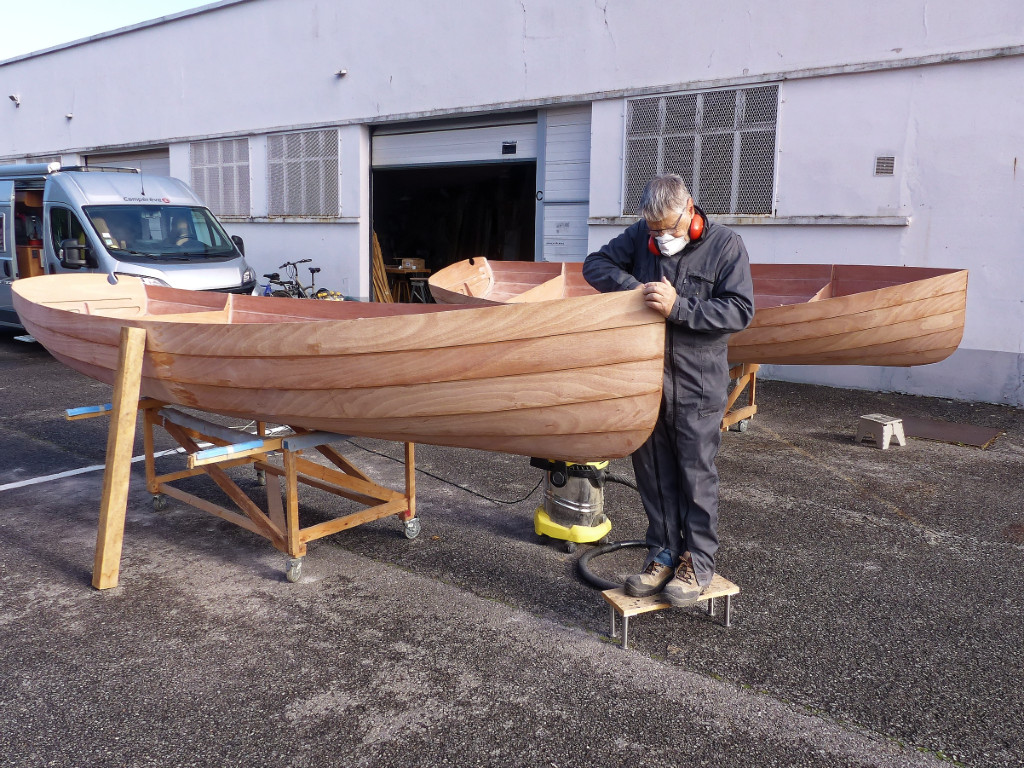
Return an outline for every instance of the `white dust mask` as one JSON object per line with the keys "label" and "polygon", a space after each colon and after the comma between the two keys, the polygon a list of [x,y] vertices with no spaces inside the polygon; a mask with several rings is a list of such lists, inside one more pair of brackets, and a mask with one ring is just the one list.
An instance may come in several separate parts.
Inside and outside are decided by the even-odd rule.
{"label": "white dust mask", "polygon": [[666,257],[672,256],[680,252],[686,245],[689,241],[689,237],[686,235],[675,237],[667,233],[662,235],[655,237],[655,241],[661,254]]}

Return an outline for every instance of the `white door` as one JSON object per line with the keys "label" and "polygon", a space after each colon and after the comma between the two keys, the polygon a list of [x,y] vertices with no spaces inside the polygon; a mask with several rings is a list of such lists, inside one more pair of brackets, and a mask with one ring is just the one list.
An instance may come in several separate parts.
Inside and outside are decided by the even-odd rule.
{"label": "white door", "polygon": [[554,261],[582,261],[587,255],[588,243],[590,135],[591,109],[590,104],[567,108],[545,110],[538,119],[538,142],[543,148],[538,161],[537,226],[538,237],[536,249],[537,260]]}

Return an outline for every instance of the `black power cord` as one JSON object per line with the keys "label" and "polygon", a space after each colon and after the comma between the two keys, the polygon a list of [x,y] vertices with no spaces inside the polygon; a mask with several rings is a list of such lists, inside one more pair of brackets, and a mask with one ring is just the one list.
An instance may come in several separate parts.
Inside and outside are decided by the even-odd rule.
{"label": "black power cord", "polygon": [[[577,559],[577,570],[581,578],[590,585],[601,590],[614,589],[622,586],[621,583],[608,580],[594,574],[589,567],[590,561],[594,558],[626,548],[647,547],[647,542],[639,540],[632,540],[620,542],[613,542],[588,550]],[[416,471],[484,499],[495,503],[509,505],[521,503],[534,494],[544,480],[544,474],[529,493],[517,500],[503,500],[493,498],[417,467]],[[628,476],[611,473],[606,473],[605,481],[615,483],[637,490],[637,486],[634,480]],[[398,463],[405,463],[389,455],[359,444],[350,438],[347,442],[355,447]]]}
{"label": "black power cord", "polygon": [[[415,471],[467,492],[473,495],[498,504],[511,505],[522,503],[535,493],[544,479],[544,475],[526,495],[514,500],[504,500],[493,498],[460,484],[417,467]],[[403,460],[395,458],[387,454],[356,443],[351,439],[347,439],[348,443],[362,450],[391,460],[397,463],[404,464]]]}

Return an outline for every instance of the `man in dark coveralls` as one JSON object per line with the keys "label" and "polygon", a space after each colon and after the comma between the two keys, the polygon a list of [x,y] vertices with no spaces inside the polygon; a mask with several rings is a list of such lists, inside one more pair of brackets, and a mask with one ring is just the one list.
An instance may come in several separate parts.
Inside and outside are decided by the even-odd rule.
{"label": "man in dark coveralls", "polygon": [[708,587],[715,572],[715,556],[718,546],[718,475],[715,464],[728,388],[727,344],[730,334],[744,329],[754,317],[753,288],[746,250],[740,236],[725,227],[711,222],[695,204],[681,176],[670,174],[654,178],[646,187],[640,202],[640,220],[586,259],[582,273],[591,285],[602,292],[641,289],[647,305],[667,318],[663,397],[659,417],[651,437],[632,456],[639,491],[649,521],[646,542],[650,550],[642,572],[626,579],[625,590],[634,597],[660,593],[675,606],[693,605]]}

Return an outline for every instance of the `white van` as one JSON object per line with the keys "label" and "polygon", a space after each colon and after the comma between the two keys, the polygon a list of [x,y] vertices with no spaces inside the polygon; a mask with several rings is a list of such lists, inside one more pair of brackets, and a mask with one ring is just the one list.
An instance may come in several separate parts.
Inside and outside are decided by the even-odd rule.
{"label": "white van", "polygon": [[228,236],[217,219],[186,184],[175,178],[143,175],[132,169],[63,167],[58,163],[0,166],[0,326],[22,327],[12,305],[11,282],[22,277],[80,271],[94,271],[141,277],[147,283],[186,289],[252,294],[256,286],[256,274],[245,261],[242,239]]}

